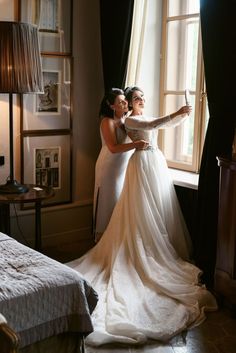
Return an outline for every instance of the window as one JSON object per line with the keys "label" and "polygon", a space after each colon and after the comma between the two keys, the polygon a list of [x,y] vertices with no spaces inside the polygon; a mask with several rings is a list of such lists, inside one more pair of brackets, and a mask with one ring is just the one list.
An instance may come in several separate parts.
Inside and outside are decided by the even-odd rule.
{"label": "window", "polygon": [[167,160],[169,166],[180,169],[198,172],[203,144],[208,118],[208,111],[205,92],[204,81],[204,74],[201,45],[200,22],[200,0],[163,0],[163,16],[161,62],[160,97],[160,110],[163,115],[175,111],[185,104],[184,95],[185,88],[190,90],[190,101],[193,108],[191,115],[181,124],[174,128],[169,128],[161,131],[159,135],[159,144]]}

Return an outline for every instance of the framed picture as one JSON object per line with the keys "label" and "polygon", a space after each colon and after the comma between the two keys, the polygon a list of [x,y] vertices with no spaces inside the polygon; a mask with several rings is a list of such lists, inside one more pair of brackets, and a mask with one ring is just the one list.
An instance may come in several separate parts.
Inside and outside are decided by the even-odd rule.
{"label": "framed picture", "polygon": [[44,94],[26,94],[22,95],[22,110],[21,108],[22,116],[21,115],[22,122],[22,131],[39,130],[69,129],[71,125],[71,69],[70,58],[66,57],[59,57],[43,56],[42,60],[44,87]]}
{"label": "framed picture", "polygon": [[[55,192],[55,196],[45,201],[43,205],[53,205],[71,202],[71,138],[70,133],[60,134],[60,130],[53,135],[41,135],[32,134],[28,136],[23,135],[22,162],[23,163],[22,170],[22,180],[24,184],[33,184],[39,186],[49,186],[53,188]],[[28,207],[25,203],[24,208]]]}
{"label": "framed picture", "polygon": [[59,14],[60,6],[61,2],[57,0],[41,0],[40,2],[40,6],[37,6],[36,10],[38,10],[38,12],[36,12],[36,16],[38,19],[38,23],[39,31],[52,32],[56,32],[57,34],[60,28],[60,12]]}
{"label": "framed picture", "polygon": [[61,146],[54,146],[47,148],[34,148],[34,164],[33,162],[34,168],[34,179],[33,184],[45,186],[50,186],[56,189],[61,189]]}
{"label": "framed picture", "polygon": [[72,25],[71,21],[72,15],[72,0],[21,0],[20,13],[20,21],[35,24],[39,30],[39,39],[41,52],[52,53],[64,53],[71,54],[71,31]]}
{"label": "framed picture", "polygon": [[60,115],[61,111],[61,86],[62,88],[61,79],[61,73],[62,72],[53,70],[49,71],[43,71],[44,93],[42,94],[35,94],[35,114],[54,115],[52,114]]}

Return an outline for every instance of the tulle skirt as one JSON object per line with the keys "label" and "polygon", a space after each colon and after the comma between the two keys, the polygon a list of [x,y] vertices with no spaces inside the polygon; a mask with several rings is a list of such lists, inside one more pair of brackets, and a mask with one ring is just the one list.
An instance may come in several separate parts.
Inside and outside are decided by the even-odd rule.
{"label": "tulle skirt", "polygon": [[99,345],[112,342],[131,344],[143,343],[150,339],[165,341],[185,329],[200,324],[205,318],[205,311],[217,310],[217,305],[214,297],[199,281],[201,270],[190,262],[191,244],[188,233],[169,174],[165,159],[160,150],[156,149],[151,149],[146,151],[137,151],[130,157],[125,179],[124,188],[113,212],[109,225],[97,245],[81,258],[67,264],[85,276],[99,294],[99,300],[97,306],[92,315],[94,327],[94,331],[86,339],[86,343],[92,345]]}

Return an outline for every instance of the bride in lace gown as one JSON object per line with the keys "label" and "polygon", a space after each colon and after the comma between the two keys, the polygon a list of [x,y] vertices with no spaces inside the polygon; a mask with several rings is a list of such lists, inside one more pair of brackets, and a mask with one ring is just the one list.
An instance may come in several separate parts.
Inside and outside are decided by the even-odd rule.
{"label": "bride in lace gown", "polygon": [[143,116],[144,100],[142,91],[138,89],[131,93],[130,103],[133,110],[131,116],[126,118],[125,125],[129,135],[133,140],[142,139],[150,142],[147,150],[136,150],[129,160],[123,190],[114,210],[108,226],[98,244],[81,258],[67,264],[84,275],[86,279],[90,281],[98,293],[99,297],[98,305],[92,315],[94,327],[94,331],[86,339],[86,343],[90,345],[99,345],[112,342],[117,342],[129,344],[139,344],[151,339],[166,341],[184,329],[199,325],[205,318],[205,311],[217,310],[216,300],[200,281],[201,270],[189,262],[189,257],[191,245],[186,227],[180,209],[172,182],[169,176],[165,158],[157,146],[157,129],[166,125],[176,123],[178,119],[184,119],[180,116],[189,112],[190,108],[186,106],[167,117],[152,119]]}

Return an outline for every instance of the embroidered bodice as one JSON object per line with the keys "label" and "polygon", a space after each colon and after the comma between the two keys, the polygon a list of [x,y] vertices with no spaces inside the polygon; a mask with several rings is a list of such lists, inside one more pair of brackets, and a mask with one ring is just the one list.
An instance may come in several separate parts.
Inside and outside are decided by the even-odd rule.
{"label": "embroidered bodice", "polygon": [[156,147],[157,145],[157,129],[162,128],[167,125],[170,121],[170,117],[168,116],[161,118],[152,118],[139,115],[141,116],[131,116],[126,118],[125,123],[125,127],[128,134],[130,138],[134,141],[140,140],[141,139],[147,141],[148,141],[151,146]]}

